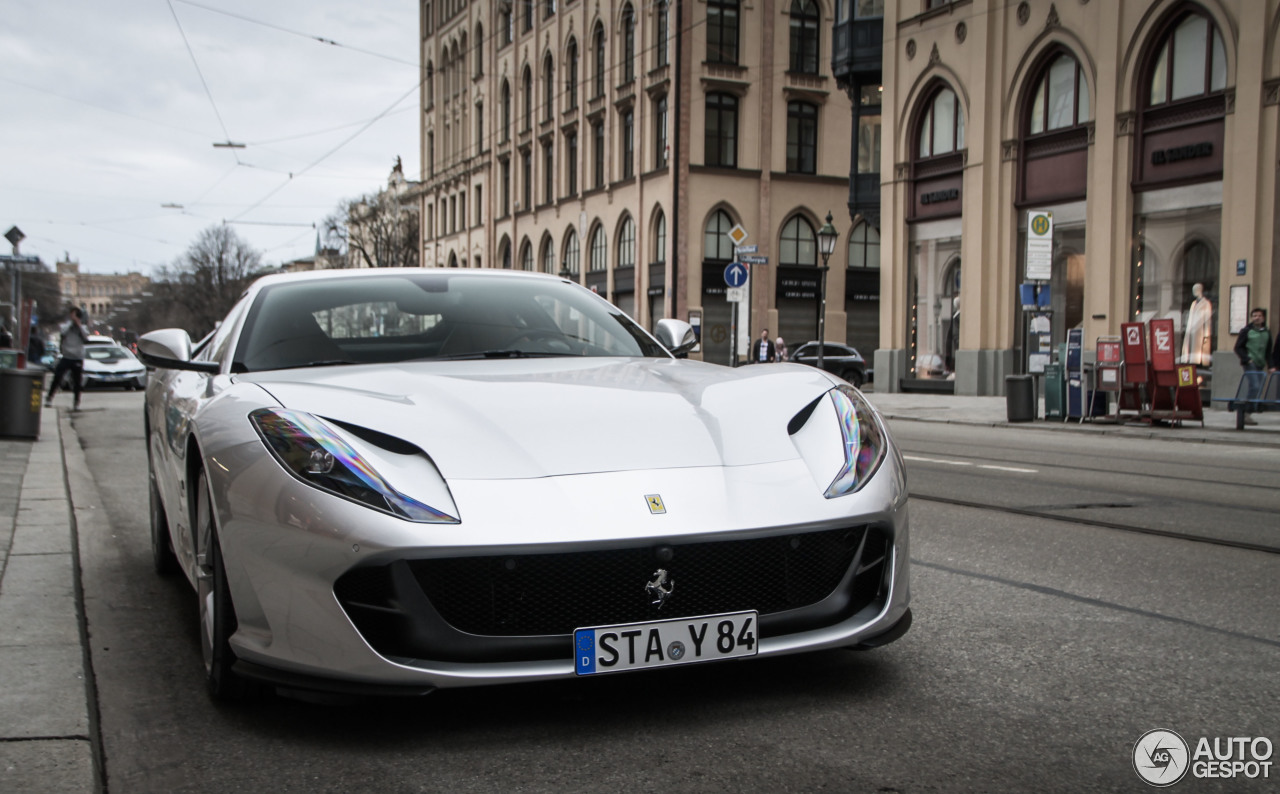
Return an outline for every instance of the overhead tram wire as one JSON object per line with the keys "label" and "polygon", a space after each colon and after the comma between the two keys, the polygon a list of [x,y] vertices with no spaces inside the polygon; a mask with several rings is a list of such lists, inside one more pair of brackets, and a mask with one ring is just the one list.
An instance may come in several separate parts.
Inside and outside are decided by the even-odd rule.
{"label": "overhead tram wire", "polygon": [[[185,32],[171,0],[166,1],[190,58],[197,73],[227,142],[230,143],[231,137],[219,110],[191,46],[186,36]],[[238,164],[239,160],[234,148],[229,149]]]}

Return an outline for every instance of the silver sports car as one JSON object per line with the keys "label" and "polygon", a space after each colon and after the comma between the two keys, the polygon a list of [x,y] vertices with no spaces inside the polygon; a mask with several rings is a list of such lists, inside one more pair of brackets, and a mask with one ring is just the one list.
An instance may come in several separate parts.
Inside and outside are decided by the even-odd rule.
{"label": "silver sports car", "polygon": [[856,389],[827,373],[799,365],[730,368],[681,359],[697,342],[687,323],[661,319],[654,337],[593,292],[555,276],[496,270],[392,269],[328,271],[266,277],[254,283],[214,333],[194,346],[184,330],[157,330],[138,341],[145,362],[162,370],[149,379],[146,402],[154,557],[159,572],[181,571],[196,589],[207,683],[214,697],[242,696],[252,680],[294,689],[390,693],[579,676],[839,647],[872,648],[899,638],[909,626],[907,493],[903,465],[882,420]]}

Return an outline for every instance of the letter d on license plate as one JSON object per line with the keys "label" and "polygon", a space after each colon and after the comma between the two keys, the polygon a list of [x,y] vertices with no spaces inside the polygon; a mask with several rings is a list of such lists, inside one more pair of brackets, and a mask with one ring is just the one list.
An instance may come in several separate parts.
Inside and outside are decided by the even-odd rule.
{"label": "letter d on license plate", "polygon": [[757,655],[757,612],[748,611],[735,613],[614,626],[577,629],[574,633],[576,674],[586,675]]}

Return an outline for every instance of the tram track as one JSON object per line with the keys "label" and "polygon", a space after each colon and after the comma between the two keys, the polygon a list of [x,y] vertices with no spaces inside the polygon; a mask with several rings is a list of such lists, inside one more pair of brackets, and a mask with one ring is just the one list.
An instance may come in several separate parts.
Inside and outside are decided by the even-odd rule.
{"label": "tram track", "polygon": [[[1273,554],[1280,554],[1280,545],[1270,545],[1137,525],[1045,511],[1041,509],[1007,506],[951,497],[940,496],[911,492],[910,498],[942,504],[1050,520],[1071,524],[1148,535]],[[1096,507],[1105,505],[1091,504],[1074,507]],[[1070,506],[1057,506],[1062,510]]]}

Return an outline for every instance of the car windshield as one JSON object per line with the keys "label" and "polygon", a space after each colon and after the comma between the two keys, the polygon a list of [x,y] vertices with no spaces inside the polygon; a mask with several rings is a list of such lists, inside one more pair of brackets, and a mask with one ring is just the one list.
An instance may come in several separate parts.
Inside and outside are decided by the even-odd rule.
{"label": "car windshield", "polygon": [[251,307],[234,354],[232,371],[245,372],[312,366],[410,361],[563,356],[668,356],[664,349],[625,315],[586,290],[554,278],[429,271],[418,274],[377,275],[299,281],[263,287]]}
{"label": "car windshield", "polygon": [[123,360],[129,360],[134,357],[130,352],[121,347],[113,345],[97,345],[85,347],[85,358],[106,363],[114,363]]}

